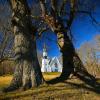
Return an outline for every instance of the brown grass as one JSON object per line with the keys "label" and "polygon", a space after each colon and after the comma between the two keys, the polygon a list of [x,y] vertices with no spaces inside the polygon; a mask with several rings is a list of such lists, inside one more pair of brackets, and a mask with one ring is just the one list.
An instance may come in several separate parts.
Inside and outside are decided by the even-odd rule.
{"label": "brown grass", "polygon": [[0,76],[0,88],[4,87],[8,85],[9,85],[10,82],[12,78],[12,76],[10,75],[6,76]]}
{"label": "brown grass", "polygon": [[[91,90],[89,90],[85,88],[84,89],[85,85],[83,82],[82,82],[76,79],[73,79],[71,80],[66,81],[68,82],[75,84],[78,84],[76,85],[69,84],[65,82],[61,83],[58,83],[54,85],[46,85],[48,84],[43,85],[38,88],[33,88],[26,91],[20,91],[20,90],[8,93],[1,93],[0,96],[0,100],[89,100],[87,99],[92,100],[100,100],[100,95],[96,93]],[[10,82],[12,78],[12,76],[3,76],[5,77],[0,77],[0,88],[2,88],[8,85]],[[59,76],[60,73],[43,73],[44,76],[46,80],[49,80],[57,76]]]}

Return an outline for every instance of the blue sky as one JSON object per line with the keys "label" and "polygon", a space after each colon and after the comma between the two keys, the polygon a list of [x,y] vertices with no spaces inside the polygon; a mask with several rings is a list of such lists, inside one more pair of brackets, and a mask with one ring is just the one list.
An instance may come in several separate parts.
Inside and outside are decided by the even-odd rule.
{"label": "blue sky", "polygon": [[[80,48],[81,45],[87,41],[90,41],[95,35],[100,34],[100,25],[99,26],[94,23],[92,23],[92,20],[88,15],[84,14],[80,14],[82,15],[77,14],[77,16],[75,18],[71,27],[71,29],[73,36],[73,41],[75,48]],[[48,50],[48,54],[50,57],[55,56],[59,56],[60,54],[58,46],[57,47],[56,37],[53,33],[49,32],[45,33],[44,34],[45,37],[37,41],[38,46],[37,44],[37,46],[39,51],[42,52],[44,42],[45,43],[46,43]],[[93,10],[92,15],[99,23],[100,24],[100,0],[91,0],[88,2],[95,4],[96,4],[94,11]],[[50,39],[49,41],[47,38],[48,36]]]}
{"label": "blue sky", "polygon": [[[93,25],[91,18],[89,17],[84,16],[84,17],[80,19],[79,18],[75,18],[77,19],[73,22],[72,28],[72,30],[74,37],[74,44],[76,48],[79,48],[81,45],[82,44],[87,41],[91,40],[95,35],[100,34],[100,26],[99,26],[94,23]],[[100,18],[100,13],[99,12],[97,16]],[[100,23],[100,19],[98,20]]]}
{"label": "blue sky", "polygon": [[[87,41],[91,40],[95,35],[100,34],[100,26],[99,26],[94,23],[93,25],[91,18],[89,16],[83,15],[79,16],[78,14],[78,17],[76,17],[73,23],[71,28],[73,36],[73,41],[75,48],[79,48],[81,45]],[[37,44],[38,44],[37,46],[39,51],[42,52],[44,42],[45,43],[46,43],[48,50],[48,55],[51,57],[55,56],[59,56],[60,54],[58,46],[57,47],[56,37],[53,33],[49,32],[45,33],[44,34],[44,38],[43,38],[39,40],[38,40]],[[100,22],[100,8],[97,8],[96,13],[97,14],[92,15],[95,17],[98,22]],[[48,39],[49,37],[50,39],[50,40]]]}
{"label": "blue sky", "polygon": [[[73,37],[73,41],[75,48],[79,48],[83,43],[92,39],[96,34],[100,34],[100,24],[99,26],[97,25],[93,25],[92,21],[90,17],[83,14],[84,15],[79,16],[81,15],[77,15],[77,16],[73,22],[71,29],[72,31]],[[43,48],[43,44],[46,43],[48,50],[48,54],[50,57],[55,56],[59,56],[60,54],[58,46],[57,47],[56,37],[53,33],[48,31],[49,32],[44,33],[44,34],[42,38],[37,40],[37,43],[38,51],[42,52]],[[94,0],[94,4],[95,3],[97,4],[95,10],[93,14],[93,18],[94,16],[96,20],[100,22],[100,0]],[[28,3],[29,1],[31,5],[32,1],[33,0],[28,0]],[[90,2],[92,1],[93,3],[93,0],[90,0]]]}
{"label": "blue sky", "polygon": [[[89,21],[79,22],[76,21],[74,22],[78,24],[72,27],[72,32],[74,33],[73,36],[73,41],[75,48],[79,48],[81,45],[87,41],[91,40],[95,35],[100,34],[99,29],[98,27],[95,27],[88,22]],[[42,41],[42,39],[39,39],[37,42],[38,45],[37,46],[39,51],[42,52],[44,42],[45,43],[46,43],[48,51],[48,55],[51,57],[55,56],[59,56],[60,54],[58,46],[57,47],[56,36],[52,33],[47,32],[49,33],[44,33],[44,37]],[[46,38],[48,37],[51,39]],[[50,34],[49,36],[47,35]]]}

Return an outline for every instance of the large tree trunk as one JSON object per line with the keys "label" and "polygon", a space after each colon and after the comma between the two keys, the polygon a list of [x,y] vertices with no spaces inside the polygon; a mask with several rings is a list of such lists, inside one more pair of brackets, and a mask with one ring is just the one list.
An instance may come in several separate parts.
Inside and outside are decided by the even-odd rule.
{"label": "large tree trunk", "polygon": [[52,3],[51,7],[52,6],[51,14],[53,15],[48,15],[46,10],[46,6],[44,0],[40,0],[40,3],[42,12],[42,16],[44,20],[55,34],[57,35],[58,43],[61,53],[62,53],[63,67],[62,74],[61,72],[60,78],[57,78],[52,81],[56,81],[55,82],[59,81],[59,79],[62,81],[67,79],[70,75],[72,73],[82,80],[86,82],[91,85],[91,80],[94,81],[95,81],[95,78],[87,72],[87,71],[83,65],[80,59],[77,54],[76,55],[75,49],[73,45],[72,40],[71,41],[67,33],[69,28],[70,28],[71,25],[75,16],[74,11],[76,8],[76,4],[75,0],[70,2],[71,3],[70,16],[69,20],[67,24],[67,28],[65,28],[62,21],[58,15],[56,13],[57,8],[56,7],[56,3],[53,1],[51,1]]}
{"label": "large tree trunk", "polygon": [[81,61],[79,57],[75,51],[74,47],[72,42],[67,35],[68,34],[64,34],[64,32],[61,32],[61,31],[57,33],[58,43],[60,50],[62,54],[63,64],[63,68],[60,78],[61,76],[62,80],[66,80],[72,72],[72,74],[73,74],[86,83],[94,87],[96,84],[96,82],[95,77],[88,73],[88,72]]}
{"label": "large tree trunk", "polygon": [[58,45],[62,54],[63,66],[62,72],[61,76],[60,76],[62,80],[68,79],[67,78],[71,75],[69,74],[73,73],[74,69],[73,59],[74,51],[75,51],[72,43],[71,42],[71,41],[66,34],[63,33],[65,32],[60,32],[62,31],[58,32],[57,33]]}
{"label": "large tree trunk", "polygon": [[5,91],[9,91],[14,90],[20,87],[24,87],[22,88],[26,89],[31,87],[35,87],[40,85],[43,81],[43,79],[41,71],[37,57],[36,45],[35,36],[33,32],[32,34],[32,30],[34,33],[34,29],[33,31],[31,22],[30,18],[30,14],[28,6],[26,0],[10,0],[11,5],[13,12],[12,19],[12,23],[14,31],[15,38],[14,41],[15,58],[15,64],[16,62],[15,68],[16,66],[13,78],[9,87],[5,89]]}

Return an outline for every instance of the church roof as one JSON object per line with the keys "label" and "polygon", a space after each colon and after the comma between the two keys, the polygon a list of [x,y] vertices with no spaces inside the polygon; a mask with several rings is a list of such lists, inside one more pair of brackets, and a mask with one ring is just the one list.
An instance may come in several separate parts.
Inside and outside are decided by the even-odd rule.
{"label": "church roof", "polygon": [[50,59],[49,65],[51,66],[56,63],[57,63],[57,65],[61,66],[61,65],[57,57],[53,57],[51,61]]}

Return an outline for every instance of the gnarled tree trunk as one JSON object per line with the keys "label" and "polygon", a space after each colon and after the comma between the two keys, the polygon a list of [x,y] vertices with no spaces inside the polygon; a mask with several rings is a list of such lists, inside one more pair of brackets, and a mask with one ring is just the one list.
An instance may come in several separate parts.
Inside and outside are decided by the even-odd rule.
{"label": "gnarled tree trunk", "polygon": [[84,66],[80,59],[75,51],[74,47],[72,42],[67,35],[68,34],[63,34],[65,33],[60,31],[57,33],[58,43],[59,47],[61,52],[62,52],[63,60],[63,68],[61,76],[60,76],[62,79],[63,80],[67,79],[71,73],[73,74],[86,83],[94,87],[96,83],[95,77],[88,73],[88,72]]}
{"label": "gnarled tree trunk", "polygon": [[70,75],[72,73],[82,80],[86,82],[91,85],[92,85],[91,82],[96,80],[95,79],[92,75],[90,75],[83,65],[80,59],[77,54],[76,55],[75,49],[72,42],[69,37],[67,33],[72,24],[73,21],[75,17],[75,11],[77,8],[77,4],[76,6],[77,1],[75,0],[70,0],[70,8],[71,6],[70,10],[69,19],[67,22],[67,27],[66,29],[64,25],[63,24],[62,19],[58,16],[57,11],[56,2],[53,0],[51,0],[51,7],[52,5],[51,15],[48,15],[46,8],[46,5],[44,0],[40,0],[40,4],[42,12],[42,16],[44,20],[55,34],[57,35],[58,41],[57,40],[61,53],[62,53],[63,67],[63,68],[62,72],[60,76],[60,80],[62,81],[68,78]]}
{"label": "gnarled tree trunk", "polygon": [[16,62],[15,68],[16,66],[13,78],[9,87],[4,90],[5,91],[9,91],[14,90],[20,87],[22,87],[25,89],[32,87],[35,87],[40,85],[43,81],[43,79],[41,71],[37,57],[36,44],[35,38],[35,34],[31,32],[34,32],[34,29],[32,29],[32,25],[30,17],[30,13],[26,0],[10,0],[10,2],[12,9],[13,12],[12,17],[12,24],[14,32],[15,37],[14,42],[15,58],[15,64]]}
{"label": "gnarled tree trunk", "polygon": [[60,75],[60,79],[63,80],[67,79],[69,76],[74,70],[73,60],[74,48],[72,43],[71,42],[71,41],[64,30],[65,30],[63,25],[61,21],[59,21],[56,10],[57,10],[56,5],[54,4],[56,4],[54,0],[50,2],[52,3],[52,9],[51,14],[53,15],[48,15],[46,10],[46,6],[44,0],[40,0],[40,3],[42,12],[42,16],[44,19],[44,20],[55,34],[57,35],[58,44],[61,52],[62,54],[63,65],[62,74]]}
{"label": "gnarled tree trunk", "polygon": [[60,76],[62,79],[63,80],[67,79],[70,75],[72,73],[73,73],[74,70],[73,57],[75,51],[72,42],[71,44],[71,40],[68,38],[67,34],[63,34],[65,33],[60,31],[55,34],[57,34],[58,44],[59,47],[62,54],[63,66],[62,72]]}

